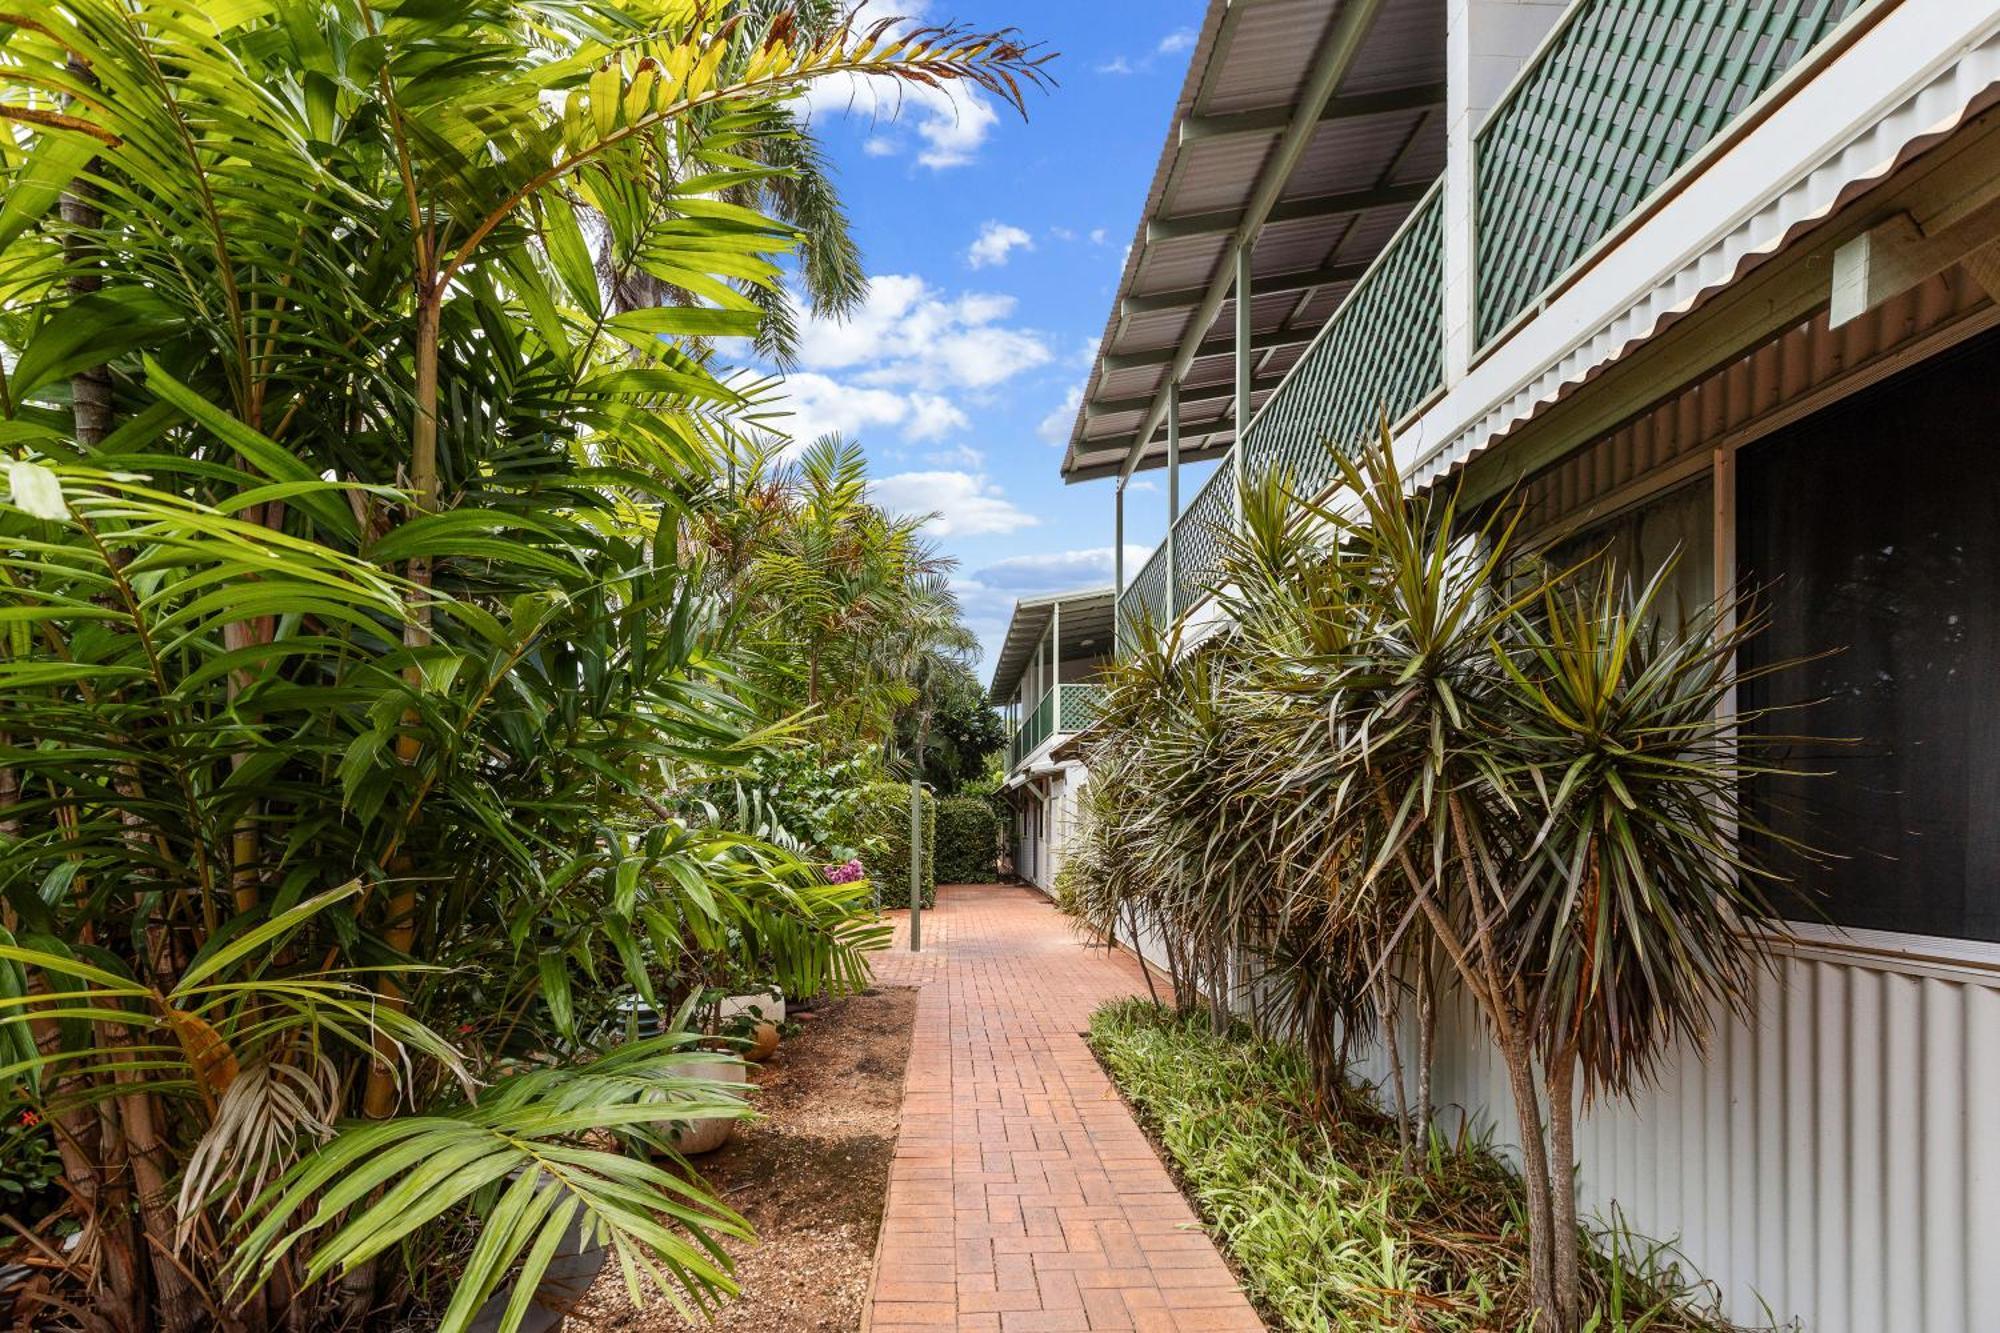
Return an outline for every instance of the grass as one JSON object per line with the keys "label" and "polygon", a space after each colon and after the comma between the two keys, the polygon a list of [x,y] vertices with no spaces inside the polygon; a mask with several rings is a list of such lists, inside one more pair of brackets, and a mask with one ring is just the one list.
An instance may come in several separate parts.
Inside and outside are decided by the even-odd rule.
{"label": "grass", "polygon": [[[1182,1018],[1139,999],[1106,1005],[1093,1016],[1089,1040],[1148,1128],[1158,1137],[1211,1232],[1240,1266],[1251,1294],[1277,1326],[1297,1330],[1422,1330],[1438,1333],[1526,1333],[1526,1239],[1517,1180],[1483,1142],[1433,1143],[1422,1171],[1404,1170],[1392,1121],[1357,1092],[1335,1116],[1313,1113],[1305,1063],[1296,1048],[1237,1033],[1216,1037],[1204,1016]],[[1686,1276],[1678,1252],[1615,1228],[1578,1240],[1586,1249],[1587,1280],[1595,1308],[1587,1333],[1715,1333],[1732,1328],[1715,1312],[1715,1289]]]}

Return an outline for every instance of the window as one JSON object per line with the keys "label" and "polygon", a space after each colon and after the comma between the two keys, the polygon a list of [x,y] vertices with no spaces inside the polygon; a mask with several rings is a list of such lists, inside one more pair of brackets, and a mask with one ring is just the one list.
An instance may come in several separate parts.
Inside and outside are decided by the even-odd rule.
{"label": "window", "polygon": [[1748,666],[1832,654],[1746,686],[1743,703],[1752,709],[1820,702],[1758,723],[1771,733],[1855,738],[1853,744],[1800,744],[1792,749],[1793,762],[1829,776],[1759,781],[1747,795],[1746,812],[1776,830],[1842,858],[1795,871],[1819,912],[1841,925],[1991,941],[2000,940],[2000,457],[2000,335],[1989,334],[1744,449],[1738,456],[1737,542],[1743,587],[1761,590],[1771,627],[1751,644]]}
{"label": "window", "polygon": [[1580,576],[1587,579],[1599,577],[1599,569],[1607,566],[1636,592],[1669,560],[1674,566],[1653,604],[1653,612],[1664,624],[1675,624],[1708,608],[1714,600],[1713,485],[1706,475],[1550,547],[1545,558],[1557,568],[1567,568],[1595,555],[1604,565],[1593,565]]}

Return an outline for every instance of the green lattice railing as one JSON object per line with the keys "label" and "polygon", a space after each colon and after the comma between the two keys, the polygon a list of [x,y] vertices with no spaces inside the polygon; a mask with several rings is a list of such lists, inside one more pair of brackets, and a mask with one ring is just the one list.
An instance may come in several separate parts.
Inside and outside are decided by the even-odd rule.
{"label": "green lattice railing", "polygon": [[1141,611],[1156,625],[1163,624],[1167,617],[1169,580],[1167,543],[1163,541],[1155,549],[1126,587],[1118,602],[1118,611],[1121,634],[1127,624],[1138,619]]}
{"label": "green lattice railing", "polygon": [[1233,522],[1235,502],[1233,456],[1225,456],[1180,516],[1174,528],[1176,552],[1174,579],[1174,604],[1177,615],[1198,603],[1214,585],[1223,553],[1223,536]]}
{"label": "green lattice railing", "polygon": [[1066,684],[1059,687],[1057,730],[1062,733],[1073,733],[1083,730],[1096,720],[1101,694],[1100,686],[1085,684]]}
{"label": "green lattice railing", "polygon": [[[1869,0],[1578,0],[1482,128],[1475,142],[1475,337],[1483,346],[1532,305],[1737,115]],[[1299,494],[1317,494],[1332,480],[1330,447],[1350,449],[1386,418],[1398,422],[1443,387],[1443,181],[1434,184],[1244,433],[1246,472],[1254,479],[1281,469]],[[1232,460],[1226,457],[1174,528],[1178,572],[1166,571],[1164,543],[1123,594],[1121,613],[1143,606],[1163,619],[1171,577],[1177,614],[1196,606],[1210,591],[1220,553],[1219,535],[1234,509]]]}
{"label": "green lattice railing", "polygon": [[1557,33],[1483,126],[1475,144],[1477,307],[1476,330],[1481,344],[1498,334],[1742,110],[1822,40],[1865,0],[1577,0]]}
{"label": "green lattice railing", "polygon": [[1082,730],[1095,720],[1102,687],[1089,684],[1068,683],[1049,688],[1024,720],[1009,744],[1009,770],[1013,770],[1053,735],[1073,733]]}
{"label": "green lattice railing", "polygon": [[1443,385],[1443,283],[1442,180],[1433,185],[1248,428],[1246,470],[1254,480],[1281,469],[1299,495],[1316,495],[1333,479],[1329,447],[1350,451],[1376,432],[1383,417],[1396,422]]}

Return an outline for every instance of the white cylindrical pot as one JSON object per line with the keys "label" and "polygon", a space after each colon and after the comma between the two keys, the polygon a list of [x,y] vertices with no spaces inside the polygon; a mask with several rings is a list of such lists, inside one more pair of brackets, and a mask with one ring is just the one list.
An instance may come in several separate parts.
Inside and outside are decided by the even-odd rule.
{"label": "white cylindrical pot", "polygon": [[[656,1129],[668,1139],[676,1151],[684,1155],[694,1155],[714,1151],[729,1141],[739,1118],[734,1116],[714,1116],[680,1120],[663,1120],[655,1123]],[[680,1071],[683,1076],[711,1081],[743,1084],[748,1082],[748,1067],[733,1057],[717,1056],[689,1063]]]}

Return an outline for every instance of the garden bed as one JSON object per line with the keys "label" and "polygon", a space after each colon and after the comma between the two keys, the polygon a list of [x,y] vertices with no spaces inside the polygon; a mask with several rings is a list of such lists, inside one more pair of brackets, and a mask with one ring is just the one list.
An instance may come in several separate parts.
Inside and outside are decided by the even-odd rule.
{"label": "garden bed", "polygon": [[706,1324],[690,1324],[657,1298],[640,1310],[631,1305],[615,1265],[610,1265],[565,1324],[566,1333],[670,1333],[699,1329],[800,1333],[859,1329],[885,1203],[916,1005],[915,990],[887,987],[822,1005],[756,1074],[758,1120],[739,1127],[733,1142],[695,1163],[720,1199],[752,1223],[758,1240],[730,1245],[743,1295]]}
{"label": "garden bed", "polygon": [[[1306,1064],[1294,1049],[1238,1033],[1217,1037],[1204,1014],[1183,1019],[1141,1000],[1108,1004],[1092,1017],[1089,1041],[1142,1124],[1153,1135],[1187,1196],[1274,1328],[1355,1330],[1412,1329],[1473,1333],[1526,1327],[1526,1242],[1517,1180],[1483,1143],[1465,1142],[1432,1154],[1421,1172],[1401,1169],[1394,1123],[1356,1093],[1336,1118],[1312,1115]],[[1731,1327],[1713,1314],[1714,1291],[1685,1274],[1676,1250],[1618,1233],[1600,1233],[1586,1260],[1586,1286],[1598,1310],[1597,1333],[1718,1333]]]}

